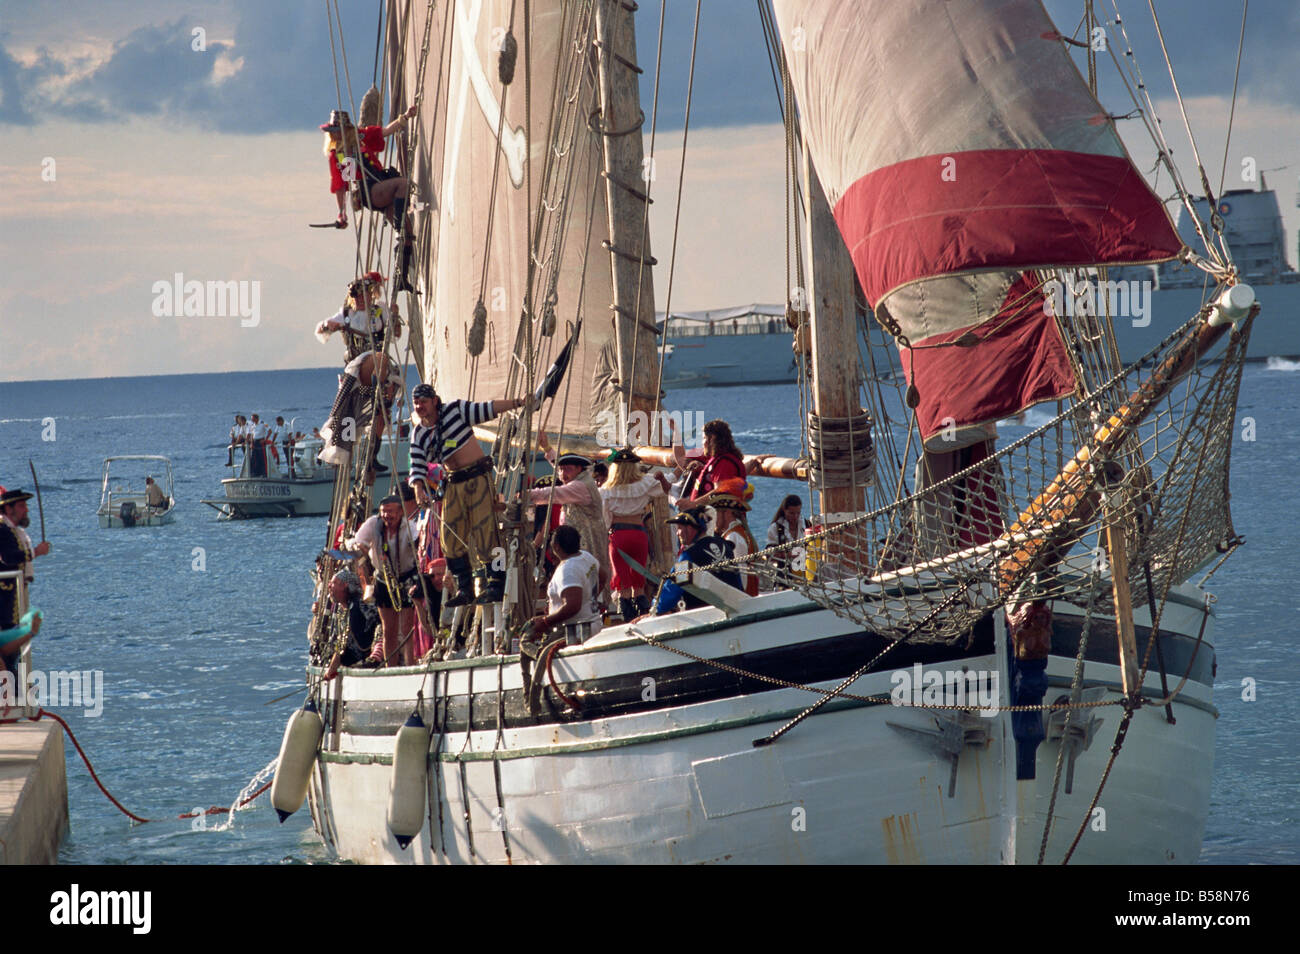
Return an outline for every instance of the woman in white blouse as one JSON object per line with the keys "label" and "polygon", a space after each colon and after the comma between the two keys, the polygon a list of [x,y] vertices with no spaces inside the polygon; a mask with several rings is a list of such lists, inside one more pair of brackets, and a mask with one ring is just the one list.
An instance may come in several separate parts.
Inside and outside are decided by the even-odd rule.
{"label": "woman in white blouse", "polygon": [[623,449],[608,457],[609,476],[600,489],[606,522],[609,528],[609,556],[614,575],[610,586],[624,620],[629,621],[649,612],[649,600],[643,593],[644,578],[623,559],[623,552],[644,567],[649,563],[649,535],[641,519],[655,498],[665,496],[670,486],[668,477],[660,472],[640,474],[639,459],[630,449]]}

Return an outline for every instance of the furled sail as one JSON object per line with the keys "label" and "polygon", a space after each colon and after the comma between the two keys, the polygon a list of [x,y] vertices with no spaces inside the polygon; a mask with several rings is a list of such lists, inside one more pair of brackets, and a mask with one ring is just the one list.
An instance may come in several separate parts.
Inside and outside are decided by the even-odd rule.
{"label": "furled sail", "polygon": [[[572,434],[593,434],[600,396],[617,397],[608,380],[618,369],[609,359],[613,338],[610,256],[602,245],[609,235],[602,169],[602,144],[590,121],[600,102],[591,49],[593,16],[591,3],[534,2],[526,7],[506,0],[456,0],[438,4],[396,0],[389,5],[387,60],[395,104],[420,103],[413,178],[417,193],[416,232],[421,244],[419,271],[425,340],[425,377],[447,396],[487,399],[505,396],[512,377],[529,368],[534,388],[559,353],[580,315],[585,317],[566,381],[548,411],[546,426]],[[513,82],[503,87],[497,64],[508,31],[518,40]],[[519,330],[532,256],[532,355]],[[486,311],[483,352],[475,359],[467,348],[479,301]]]}
{"label": "furled sail", "polygon": [[1042,306],[1041,289],[1027,273],[1034,268],[1156,262],[1174,257],[1182,245],[1163,207],[1129,159],[1112,123],[1081,78],[1039,0],[896,0],[834,4],[773,0],[804,135],[867,297],[885,328],[907,340],[902,364],[919,391],[922,435],[931,440],[945,427],[975,426],[1069,392],[1075,384],[1055,320]]}

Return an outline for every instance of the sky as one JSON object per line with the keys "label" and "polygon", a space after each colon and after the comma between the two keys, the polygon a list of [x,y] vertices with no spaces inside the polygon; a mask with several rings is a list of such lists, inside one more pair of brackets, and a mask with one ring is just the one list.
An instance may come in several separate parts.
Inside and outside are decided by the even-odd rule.
{"label": "sky", "polygon": [[[0,0],[0,132],[7,142],[0,173],[0,381],[327,366],[336,362],[339,344],[319,345],[310,331],[338,308],[354,267],[353,233],[305,228],[334,216],[317,131],[335,100],[329,28],[322,2],[139,0]],[[691,310],[784,299],[783,131],[755,3],[745,0],[704,0],[699,24],[684,180],[679,180],[695,3],[666,0],[662,78],[654,76],[661,4],[643,0],[637,23],[643,109],[655,122],[656,177],[651,225],[657,307]],[[1264,174],[1283,206],[1290,259],[1295,264],[1300,125],[1300,5],[1289,0],[1251,2],[1225,188],[1257,186],[1239,181],[1243,160]],[[1233,0],[1162,0],[1156,7],[1201,153],[1216,188],[1222,164],[1242,8]],[[1187,170],[1191,155],[1145,3],[1124,0],[1118,4],[1176,157]],[[244,283],[246,315],[171,317],[160,295],[180,281]],[[378,2],[340,2],[353,90],[357,98],[371,82]],[[1133,120],[1118,125],[1140,170],[1150,169],[1154,152]],[[1078,4],[1047,4],[1062,32],[1074,30]],[[1130,108],[1103,74],[1102,101],[1116,115]],[[672,222],[680,185],[682,212],[676,237]],[[676,264],[668,281],[675,236]]]}

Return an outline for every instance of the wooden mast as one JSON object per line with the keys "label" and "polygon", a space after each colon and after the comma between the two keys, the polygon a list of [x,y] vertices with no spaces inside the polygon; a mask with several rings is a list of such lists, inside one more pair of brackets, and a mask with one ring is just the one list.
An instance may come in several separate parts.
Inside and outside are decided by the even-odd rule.
{"label": "wooden mast", "polygon": [[[858,392],[860,376],[853,265],[805,145],[802,151],[804,192],[808,202],[807,221],[810,264],[807,274],[807,299],[810,312],[814,412],[823,419],[850,419],[862,414]],[[828,526],[844,521],[843,515],[861,512],[864,508],[865,486],[854,487],[848,479],[820,488],[820,509]]]}
{"label": "wooden mast", "polygon": [[[647,366],[635,375],[640,340],[655,333],[653,284],[650,269],[654,262],[650,254],[643,149],[641,129],[645,118],[640,103],[633,17],[637,5],[616,0],[597,0],[595,10],[601,111],[598,120],[603,143],[604,168],[610,239],[604,244],[610,252],[614,301],[611,305],[618,374],[616,387],[628,412],[652,413],[659,396],[651,391],[655,381]],[[625,442],[627,434],[620,433],[620,439]]]}
{"label": "wooden mast", "polygon": [[[645,115],[640,106],[634,20],[637,4],[628,0],[596,0],[595,8],[600,106],[597,127],[602,139],[609,234],[605,247],[610,251],[613,301],[611,305],[616,355],[618,407],[628,412],[619,414],[619,444],[628,444],[628,424],[642,414],[641,420],[658,420],[659,394],[652,359],[656,334],[651,255],[648,226],[649,184],[653,179],[653,169],[646,167],[642,136]],[[667,523],[668,505],[665,498],[655,500],[651,534],[657,556],[652,568],[663,573],[676,546]],[[650,437],[664,443],[668,435],[658,434]]]}

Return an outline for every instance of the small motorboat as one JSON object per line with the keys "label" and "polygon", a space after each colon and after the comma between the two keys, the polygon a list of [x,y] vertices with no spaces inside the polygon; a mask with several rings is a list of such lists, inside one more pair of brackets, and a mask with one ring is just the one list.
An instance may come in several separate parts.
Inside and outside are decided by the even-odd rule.
{"label": "small motorboat", "polygon": [[106,458],[104,462],[100,504],[97,512],[100,528],[120,528],[140,526],[159,526],[173,522],[175,505],[173,472],[170,459],[159,455],[124,455]]}

